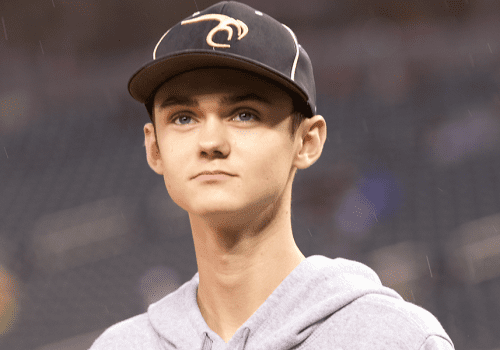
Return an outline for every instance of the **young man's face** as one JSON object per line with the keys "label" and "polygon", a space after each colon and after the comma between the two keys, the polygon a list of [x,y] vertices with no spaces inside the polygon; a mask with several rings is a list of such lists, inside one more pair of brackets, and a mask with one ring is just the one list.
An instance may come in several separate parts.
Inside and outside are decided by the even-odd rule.
{"label": "young man's face", "polygon": [[[158,90],[154,100],[154,107],[159,154],[156,149],[153,127],[150,123],[145,126],[146,145],[148,153],[148,162],[154,171],[163,176],[169,195],[184,210],[197,215],[232,213],[251,216],[270,206],[282,195],[291,177],[294,158],[300,142],[290,140],[290,126],[293,107],[291,98],[287,93],[266,81],[244,72],[228,69],[202,69],[185,73],[171,79]],[[234,175],[218,180],[201,180],[195,177],[199,172],[221,170]]]}

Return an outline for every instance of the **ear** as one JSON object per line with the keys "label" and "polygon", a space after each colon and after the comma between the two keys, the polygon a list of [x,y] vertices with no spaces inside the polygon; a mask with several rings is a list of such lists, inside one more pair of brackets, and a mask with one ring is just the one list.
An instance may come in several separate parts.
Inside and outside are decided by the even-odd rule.
{"label": "ear", "polygon": [[145,144],[147,159],[147,161],[151,169],[160,175],[163,175],[163,164],[160,152],[158,148],[154,131],[153,123],[148,123],[144,126]]}
{"label": "ear", "polygon": [[294,161],[294,165],[299,169],[305,169],[314,164],[321,155],[327,135],[327,131],[326,122],[321,115],[316,115],[311,118],[308,118],[303,121],[299,129],[298,133],[301,137],[296,139],[296,142],[301,143],[297,146],[300,147],[299,151]]}

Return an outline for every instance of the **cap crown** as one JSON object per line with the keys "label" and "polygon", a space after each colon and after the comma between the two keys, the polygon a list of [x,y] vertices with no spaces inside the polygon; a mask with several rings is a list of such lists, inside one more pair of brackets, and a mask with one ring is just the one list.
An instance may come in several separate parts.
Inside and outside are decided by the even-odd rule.
{"label": "cap crown", "polygon": [[305,50],[298,44],[294,33],[287,27],[271,17],[239,2],[225,1],[211,6],[200,12],[195,13],[168,30],[159,40],[152,53],[153,61],[144,66],[129,81],[129,91],[133,97],[143,103],[147,102],[162,83],[174,76],[190,70],[206,67],[224,67],[241,69],[252,72],[273,80],[299,94],[309,106],[313,115],[316,113],[316,92],[311,62]]}

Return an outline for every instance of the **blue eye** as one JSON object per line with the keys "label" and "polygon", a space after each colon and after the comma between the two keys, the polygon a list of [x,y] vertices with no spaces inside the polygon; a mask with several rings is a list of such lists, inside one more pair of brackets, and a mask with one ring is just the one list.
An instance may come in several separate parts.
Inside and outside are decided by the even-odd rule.
{"label": "blue eye", "polygon": [[[253,119],[257,119],[257,118],[253,113],[247,112],[241,112],[237,114],[233,119],[239,117],[241,118],[243,122],[248,122],[252,120],[247,120],[247,118],[252,117]],[[186,115],[182,115],[172,119],[172,123],[173,122],[178,125],[186,125],[189,123],[176,123],[177,120],[186,120],[186,118],[189,120],[193,118],[191,117]]]}
{"label": "blue eye", "polygon": [[[189,116],[184,115],[177,117],[172,120],[175,124],[178,124],[174,122],[177,120],[184,119],[184,118],[193,119]],[[180,125],[186,125],[184,124],[180,123],[182,124]]]}
{"label": "blue eye", "polygon": [[[247,112],[241,112],[240,114],[239,112],[237,116],[246,116],[245,118],[249,117],[247,116],[252,116],[254,120],[255,119],[256,119],[255,115],[251,113]],[[242,120],[245,121],[249,121],[247,120]]]}

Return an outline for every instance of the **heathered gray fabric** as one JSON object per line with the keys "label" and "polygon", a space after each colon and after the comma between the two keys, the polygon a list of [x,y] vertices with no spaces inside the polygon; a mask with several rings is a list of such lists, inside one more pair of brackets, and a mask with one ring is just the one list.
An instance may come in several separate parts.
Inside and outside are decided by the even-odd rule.
{"label": "heathered gray fabric", "polygon": [[238,330],[226,345],[223,339],[209,328],[203,318],[197,305],[196,296],[199,279],[198,273],[175,291],[149,307],[147,312],[116,324],[106,330],[92,345],[91,350],[130,350],[134,349],[163,350],[171,349],[186,350],[290,350],[315,350],[326,349],[330,350],[383,349],[442,350],[454,349],[453,343],[436,318],[423,308],[405,301],[393,290],[383,286],[375,272],[364,264],[340,258],[332,259],[318,255],[309,257],[293,270],[260,307]]}

